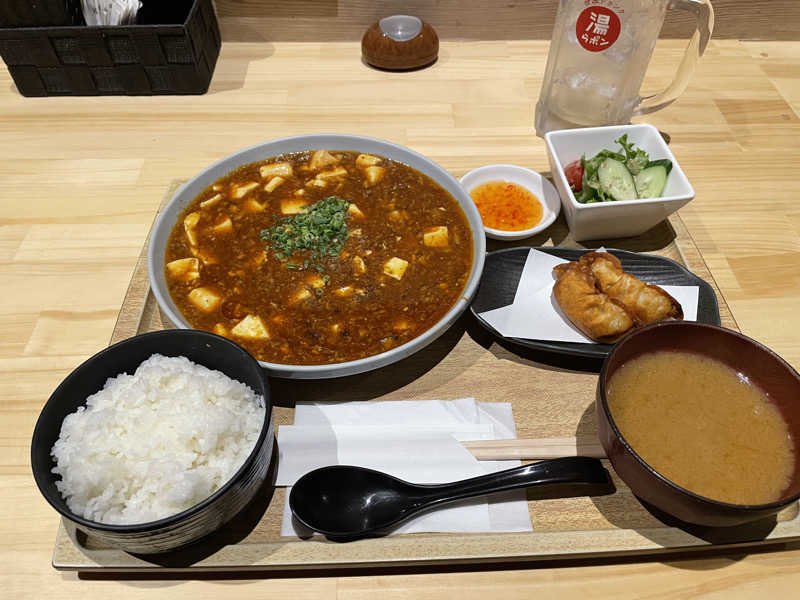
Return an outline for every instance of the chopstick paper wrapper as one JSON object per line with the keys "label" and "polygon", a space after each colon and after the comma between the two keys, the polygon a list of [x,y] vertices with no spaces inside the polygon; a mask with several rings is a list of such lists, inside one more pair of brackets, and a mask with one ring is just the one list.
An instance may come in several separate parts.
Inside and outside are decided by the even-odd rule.
{"label": "chopstick paper wrapper", "polygon": [[[553,297],[553,287],[556,283],[551,270],[556,266],[570,261],[531,248],[527,257],[518,285],[513,304],[481,313],[480,316],[504,337],[565,342],[595,343],[586,336],[570,323],[561,311]],[[665,286],[659,286],[675,298],[681,304],[684,314],[684,320],[696,321],[699,289],[697,286]]]}
{"label": "chopstick paper wrapper", "polygon": [[[473,477],[519,465],[519,461],[479,461],[458,441],[473,440],[511,439],[516,435],[510,403],[478,403],[472,398],[453,401],[397,401],[366,403],[360,402],[329,404],[298,404],[295,411],[295,425],[281,426],[278,433],[279,463],[276,484],[290,486],[303,474],[318,467],[336,464],[350,464],[376,469],[415,483],[440,483]],[[524,491],[514,491],[485,498],[474,498],[415,518],[399,527],[392,533],[433,532],[491,532],[532,530]],[[282,528],[283,536],[306,536],[308,532],[296,529],[288,509],[288,490]]]}

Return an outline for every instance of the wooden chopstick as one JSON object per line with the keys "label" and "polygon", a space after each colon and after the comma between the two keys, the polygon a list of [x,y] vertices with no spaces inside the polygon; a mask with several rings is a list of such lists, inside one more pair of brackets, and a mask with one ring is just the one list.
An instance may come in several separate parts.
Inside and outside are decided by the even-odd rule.
{"label": "wooden chopstick", "polygon": [[606,458],[606,454],[600,443],[596,438],[580,439],[573,437],[555,438],[521,439],[466,441],[461,443],[479,460],[509,460],[513,459],[526,460],[534,460],[555,458],[569,456],[584,456],[600,458]]}

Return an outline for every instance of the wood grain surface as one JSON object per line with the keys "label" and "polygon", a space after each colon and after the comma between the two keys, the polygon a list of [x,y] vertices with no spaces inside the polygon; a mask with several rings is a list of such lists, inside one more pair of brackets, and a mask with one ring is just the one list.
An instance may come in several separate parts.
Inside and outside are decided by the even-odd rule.
{"label": "wood grain surface", "polygon": [[[546,41],[443,43],[439,63],[426,70],[403,74],[377,73],[361,64],[358,43],[225,43],[209,94],[197,97],[129,98],[21,98],[6,71],[0,69],[0,131],[2,135],[0,222],[0,411],[0,484],[0,591],[8,598],[217,598],[290,597],[301,598],[436,598],[531,597],[684,598],[792,597],[800,583],[800,549],[794,546],[699,557],[680,554],[656,560],[591,561],[568,567],[557,561],[542,564],[372,572],[217,575],[202,579],[95,577],[58,573],[49,566],[58,518],[36,489],[29,470],[29,441],[38,412],[56,385],[71,369],[108,342],[144,240],[165,189],[176,178],[186,178],[226,154],[266,139],[301,132],[336,131],[373,135],[404,144],[433,158],[457,176],[476,166],[493,162],[511,162],[546,171],[546,147],[532,132],[532,117],[547,52]],[[740,41],[713,41],[686,93],[672,106],[646,119],[673,137],[671,146],[698,195],[680,214],[741,330],[775,349],[796,367],[800,366],[800,213],[796,202],[800,189],[793,167],[800,158],[800,43]],[[666,40],[658,44],[644,89],[656,90],[667,83],[685,43]]]}
{"label": "wood grain surface", "polygon": [[[551,40],[558,2],[554,0],[529,0],[521,2],[476,2],[472,0],[376,0],[215,0],[224,41],[359,41],[368,27],[383,17],[395,14],[408,14],[418,16],[433,26],[441,40]],[[794,0],[711,0],[715,13],[714,38],[719,39],[777,40],[800,40],[800,5]],[[694,29],[694,18],[687,12],[672,9],[667,14],[661,33],[662,38],[688,38]]]}

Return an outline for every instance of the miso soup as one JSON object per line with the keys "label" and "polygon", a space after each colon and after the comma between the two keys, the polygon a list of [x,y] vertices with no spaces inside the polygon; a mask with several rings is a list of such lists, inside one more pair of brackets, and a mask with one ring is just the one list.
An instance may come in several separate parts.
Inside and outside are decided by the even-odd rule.
{"label": "miso soup", "polygon": [[663,351],[635,358],[618,369],[608,383],[607,397],[609,410],[623,437],[638,454],[661,475],[684,488],[705,497],[734,504],[759,504],[777,501],[790,483],[794,468],[794,445],[783,417],[765,393],[742,375],[716,360],[690,353]]}

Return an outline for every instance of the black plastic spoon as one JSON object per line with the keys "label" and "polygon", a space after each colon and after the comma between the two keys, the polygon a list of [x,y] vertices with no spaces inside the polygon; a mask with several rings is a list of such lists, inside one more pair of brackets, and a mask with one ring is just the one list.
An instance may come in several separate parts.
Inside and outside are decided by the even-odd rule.
{"label": "black plastic spoon", "polygon": [[314,470],[302,476],[291,489],[289,504],[295,518],[306,527],[338,541],[345,541],[364,537],[384,534],[405,520],[421,512],[459,499],[533,486],[548,486],[546,497],[568,497],[582,495],[603,495],[613,493],[615,488],[607,472],[598,459],[585,457],[564,457],[535,463],[465,480],[442,484],[413,484],[375,470],[352,466],[330,466]]}

